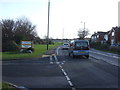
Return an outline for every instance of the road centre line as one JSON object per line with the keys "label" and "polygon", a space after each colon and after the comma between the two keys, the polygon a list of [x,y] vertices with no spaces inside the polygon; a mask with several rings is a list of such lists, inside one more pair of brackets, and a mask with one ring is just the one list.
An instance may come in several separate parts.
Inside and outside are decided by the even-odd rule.
{"label": "road centre line", "polygon": [[67,75],[67,73],[65,72],[63,72],[66,77]]}
{"label": "road centre line", "polygon": [[65,78],[66,77],[69,82],[70,80],[70,79],[66,74]]}
{"label": "road centre line", "polygon": [[100,53],[93,51],[89,51],[95,53],[106,56],[112,57],[118,59],[118,57],[116,56],[112,56]]}
{"label": "road centre line", "polygon": [[68,81],[68,83],[71,84],[69,85],[73,87],[73,85],[71,81]]}
{"label": "road centre line", "polygon": [[[72,86],[72,90],[76,90],[74,87],[74,86],[71,81],[64,69],[63,70],[62,64],[61,66],[59,62],[59,66],[62,72],[66,78],[68,83],[70,86],[71,88]],[[56,61],[57,63],[58,61],[58,60],[55,54],[54,57]]]}

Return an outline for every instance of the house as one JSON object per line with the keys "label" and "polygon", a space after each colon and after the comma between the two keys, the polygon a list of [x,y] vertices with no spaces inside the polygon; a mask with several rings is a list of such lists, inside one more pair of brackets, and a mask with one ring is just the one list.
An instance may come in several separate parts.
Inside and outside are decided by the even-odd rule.
{"label": "house", "polygon": [[91,37],[91,42],[97,42],[97,33],[94,33]]}
{"label": "house", "polygon": [[109,42],[112,46],[113,44],[120,45],[120,25],[119,27],[115,26],[117,27],[112,27],[112,29],[107,32],[100,32],[94,33],[91,37],[91,42],[99,42],[104,43]]}
{"label": "house", "polygon": [[91,41],[94,42],[99,42],[103,43],[108,41],[108,32],[96,32],[98,33],[94,33],[91,37]]}
{"label": "house", "polygon": [[109,35],[109,40],[111,45],[114,44],[120,44],[120,25],[119,27],[115,26],[117,27],[114,27],[110,30]]}

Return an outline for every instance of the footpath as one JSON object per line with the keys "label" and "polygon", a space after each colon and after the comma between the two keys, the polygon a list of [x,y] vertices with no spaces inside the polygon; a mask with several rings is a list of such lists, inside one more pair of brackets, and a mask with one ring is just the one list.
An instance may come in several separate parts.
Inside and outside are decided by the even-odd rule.
{"label": "footpath", "polygon": [[120,55],[106,52],[101,51],[91,48],[90,52],[90,56],[99,60],[102,60],[106,62],[116,66],[120,66],[119,64],[120,60]]}

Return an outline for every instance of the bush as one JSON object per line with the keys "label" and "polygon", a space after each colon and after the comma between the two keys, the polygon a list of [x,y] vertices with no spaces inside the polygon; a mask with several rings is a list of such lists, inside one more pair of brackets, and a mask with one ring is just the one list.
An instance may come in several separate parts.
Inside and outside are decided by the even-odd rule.
{"label": "bush", "polygon": [[120,46],[111,46],[108,48],[112,51],[120,52]]}
{"label": "bush", "polygon": [[91,48],[95,48],[95,49],[108,51],[116,52],[120,52],[120,46],[110,46],[108,43],[102,44],[99,42],[92,42],[90,43],[91,47]]}
{"label": "bush", "polygon": [[19,46],[13,41],[7,41],[6,43],[2,43],[2,50],[3,52],[8,51],[18,51],[19,50]]}
{"label": "bush", "polygon": [[90,43],[91,48],[99,49],[104,50],[108,50],[110,45],[106,44],[102,44],[99,42],[94,42]]}

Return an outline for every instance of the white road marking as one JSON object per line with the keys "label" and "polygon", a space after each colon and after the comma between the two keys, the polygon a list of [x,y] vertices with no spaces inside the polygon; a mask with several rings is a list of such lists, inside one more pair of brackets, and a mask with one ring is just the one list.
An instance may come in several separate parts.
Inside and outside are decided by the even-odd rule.
{"label": "white road marking", "polygon": [[68,83],[71,84],[69,85],[73,87],[73,85],[71,81],[68,81]]}
{"label": "white road marking", "polygon": [[58,51],[60,47],[58,47],[56,51],[57,55],[59,55],[59,51]]}
{"label": "white road marking", "polygon": [[69,82],[70,80],[71,79],[67,76],[64,76],[66,77]]}
{"label": "white road marking", "polygon": [[62,66],[60,65],[59,66],[62,70]]}
{"label": "white road marking", "polygon": [[26,87],[22,86],[18,86],[14,84],[4,81],[2,81],[18,89],[23,90],[28,90]]}
{"label": "white road marking", "polygon": [[72,89],[72,90],[76,90],[73,86]]}
{"label": "white road marking", "polygon": [[100,52],[90,51],[91,52],[95,53],[106,56],[109,57],[107,56],[112,57],[118,59],[120,57],[115,56],[111,56],[106,54],[98,53]]}
{"label": "white road marking", "polygon": [[67,75],[67,73],[65,72],[63,72],[66,77]]}
{"label": "white road marking", "polygon": [[52,57],[51,55],[50,58],[50,64],[53,64]]}
{"label": "white road marking", "polygon": [[[55,54],[54,56],[56,63],[57,64],[58,64],[62,72],[66,78],[68,82],[68,83],[70,86],[71,88],[72,86],[72,90],[76,90],[73,86],[73,85],[70,79],[67,74],[58,60]],[[64,62],[65,62],[65,61],[64,60]]]}
{"label": "white road marking", "polygon": [[56,64],[60,64],[60,63],[57,58],[55,54],[54,56],[56,63]]}
{"label": "white road marking", "polygon": [[64,71],[65,73],[64,69],[61,69],[63,73]]}

